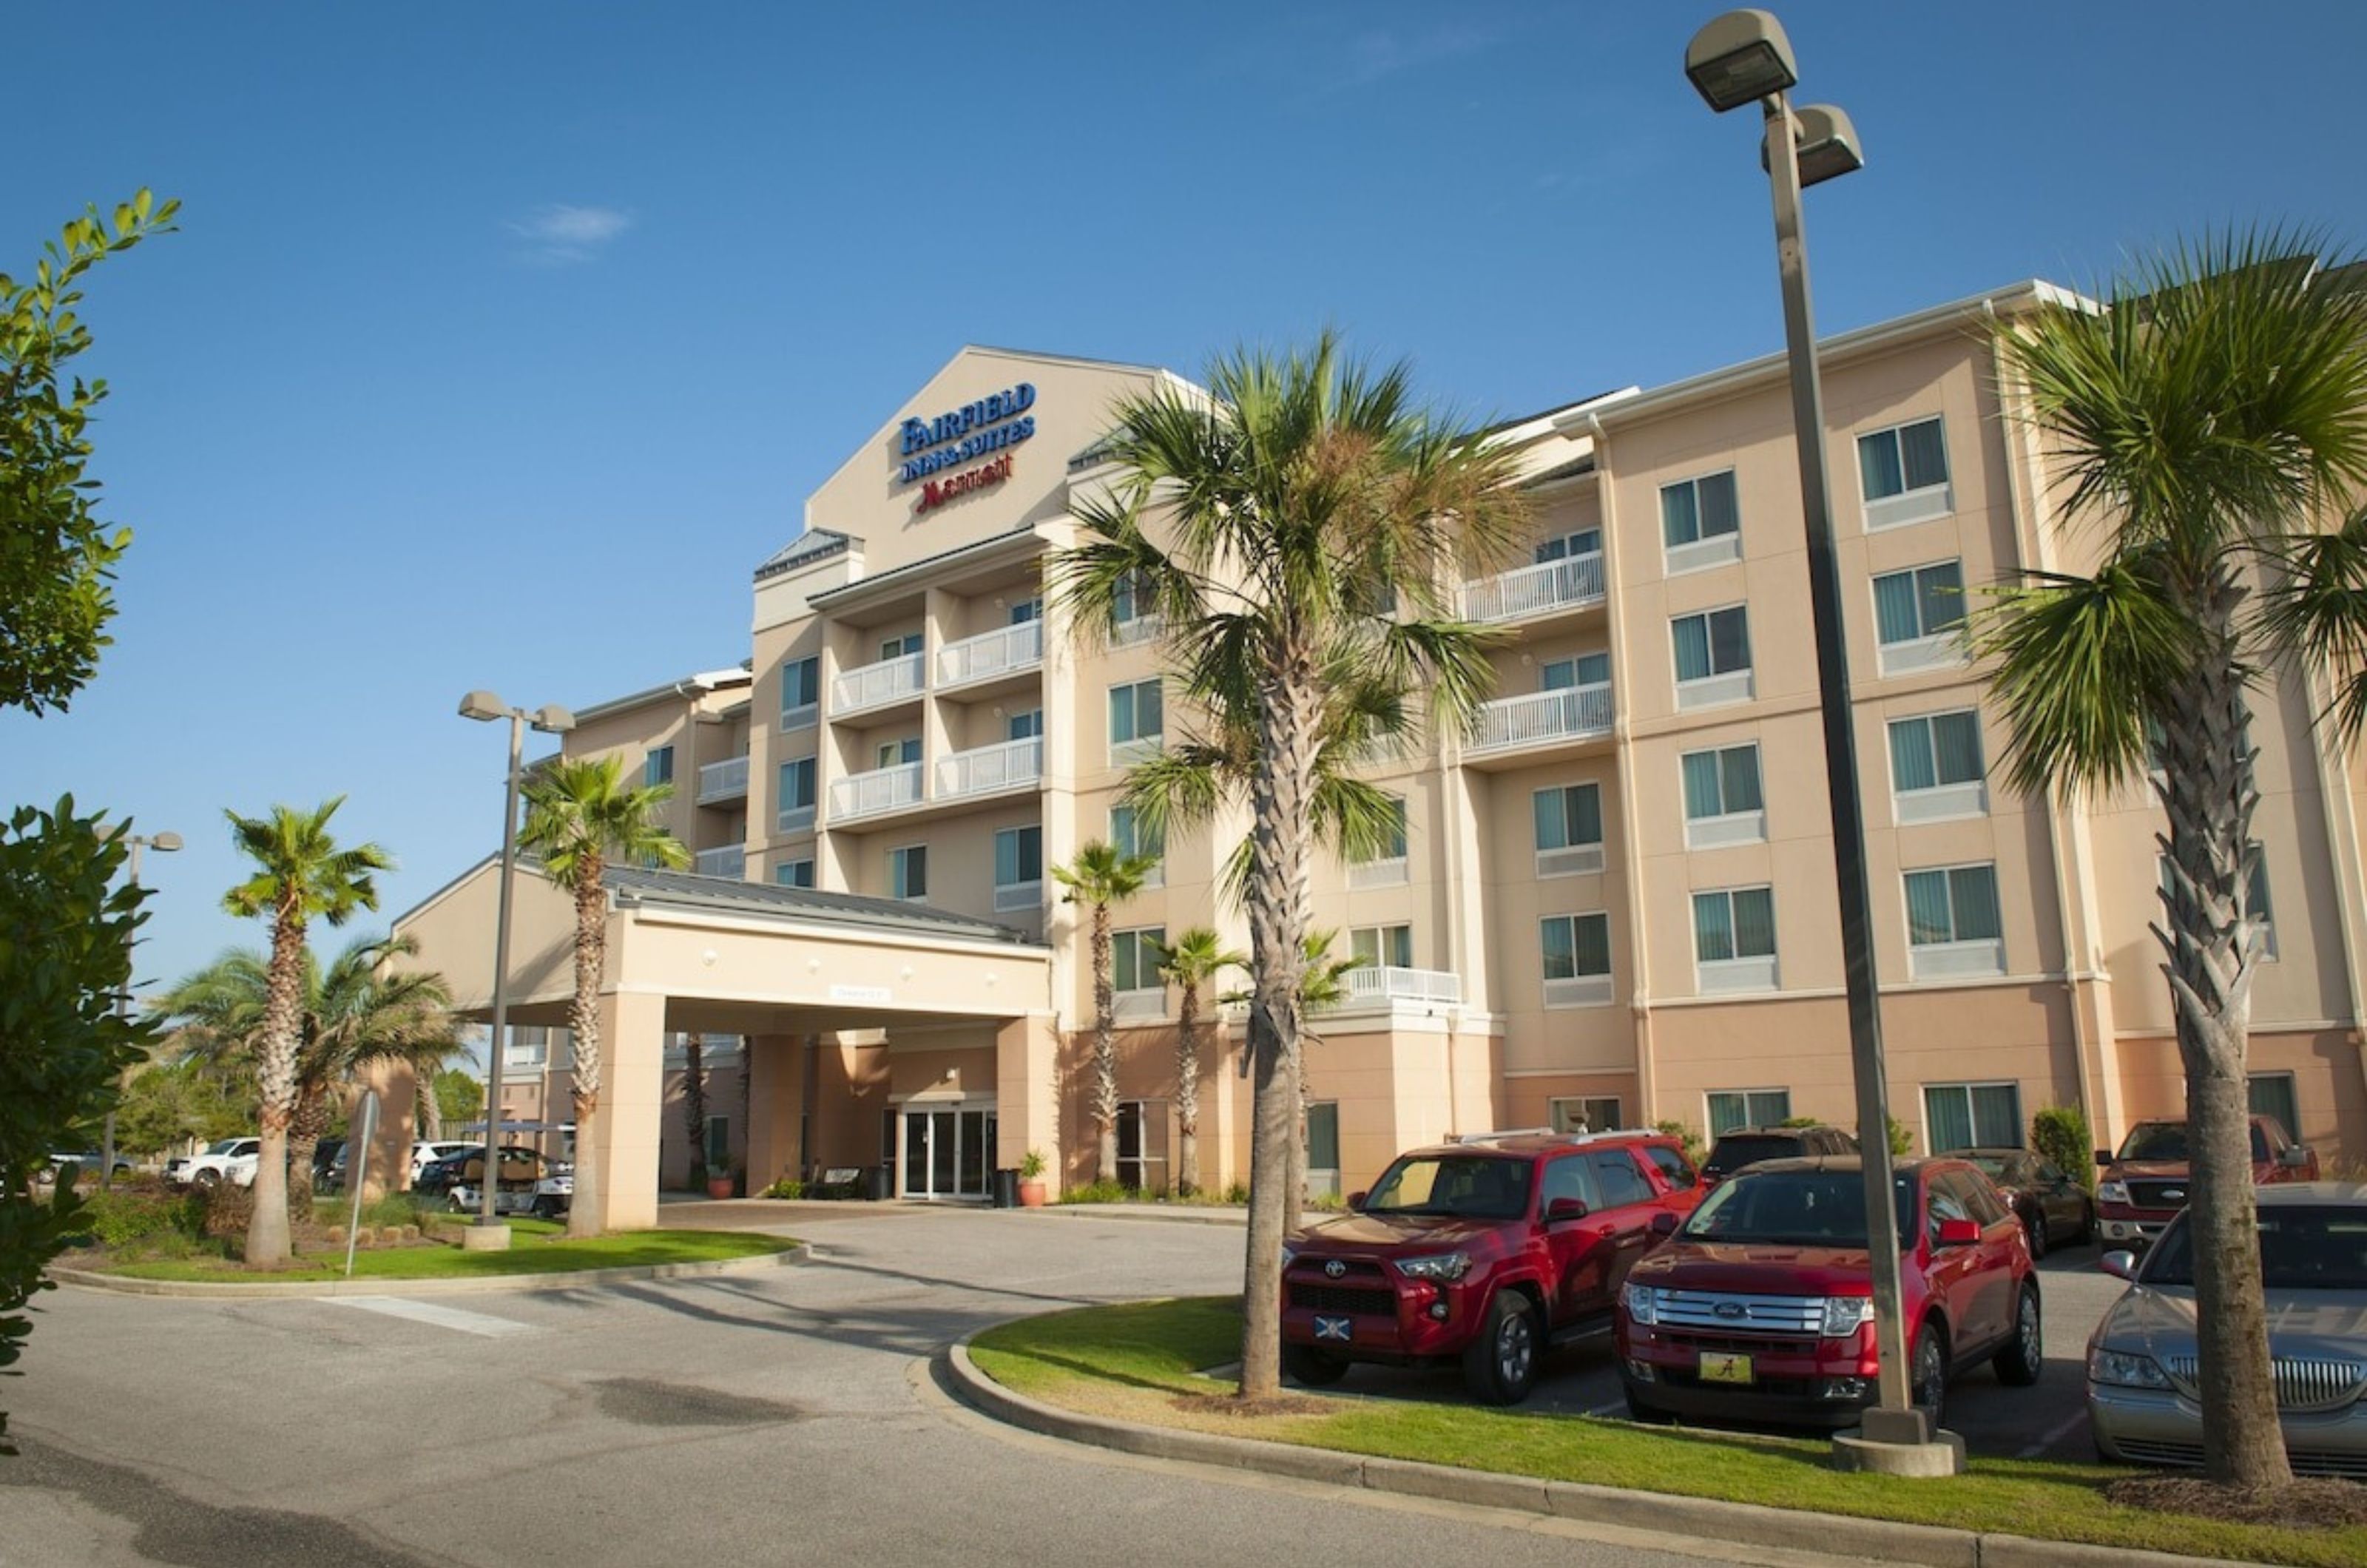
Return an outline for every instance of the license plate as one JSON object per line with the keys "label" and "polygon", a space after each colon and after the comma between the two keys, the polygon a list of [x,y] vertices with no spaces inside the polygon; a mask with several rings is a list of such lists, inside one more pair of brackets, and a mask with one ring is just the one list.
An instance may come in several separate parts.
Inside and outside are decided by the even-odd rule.
{"label": "license plate", "polygon": [[1704,1351],[1699,1354],[1698,1376],[1704,1383],[1750,1384],[1753,1381],[1752,1357],[1745,1354]]}
{"label": "license plate", "polygon": [[1350,1316],[1318,1314],[1313,1320],[1314,1338],[1319,1343],[1350,1343],[1353,1339],[1353,1320]]}

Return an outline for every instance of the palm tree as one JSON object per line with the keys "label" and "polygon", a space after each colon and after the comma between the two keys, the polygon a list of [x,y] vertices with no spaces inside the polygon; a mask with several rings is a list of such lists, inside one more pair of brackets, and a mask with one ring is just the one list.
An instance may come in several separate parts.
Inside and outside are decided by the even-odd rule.
{"label": "palm tree", "polygon": [[1082,846],[1070,864],[1051,867],[1051,875],[1069,890],[1063,902],[1086,904],[1091,909],[1091,954],[1095,1015],[1093,1055],[1094,1073],[1093,1104],[1098,1133],[1096,1182],[1117,1180],[1117,1085],[1114,1030],[1114,961],[1110,908],[1139,893],[1157,858],[1123,852],[1106,841],[1093,840]]}
{"label": "palm tree", "polygon": [[1199,1190],[1197,1137],[1202,990],[1222,969],[1247,966],[1248,955],[1225,948],[1218,933],[1209,927],[1194,927],[1181,933],[1171,942],[1154,944],[1160,977],[1182,987],[1177,1031],[1177,1104],[1179,1131],[1178,1192],[1187,1196]]}
{"label": "palm tree", "polygon": [[[572,1237],[597,1236],[603,1229],[604,1201],[595,1135],[603,1071],[597,995],[604,968],[607,903],[601,875],[611,860],[678,868],[690,863],[689,852],[656,819],[657,810],[673,795],[671,784],[626,786],[619,760],[611,758],[560,760],[537,773],[526,785],[527,815],[518,843],[540,858],[545,874],[572,895],[576,919],[570,1025],[573,1042],[572,1093],[578,1151],[567,1235]],[[489,1118],[498,1121],[498,1108],[489,1108]]]}
{"label": "palm tree", "polygon": [[1209,393],[1168,384],[1121,402],[1104,447],[1125,474],[1113,494],[1076,504],[1082,542],[1052,555],[1047,576],[1085,639],[1113,636],[1123,605],[1149,597],[1186,694],[1212,715],[1212,742],[1236,771],[1212,782],[1245,795],[1251,824],[1244,868],[1253,986],[1248,1032],[1255,1080],[1241,1395],[1263,1399],[1278,1391],[1280,1254],[1297,1106],[1301,1013],[1298,969],[1310,920],[1311,859],[1319,828],[1318,782],[1345,759],[1410,736],[1421,695],[1445,725],[1465,726],[1492,682],[1486,631],[1457,617],[1454,594],[1464,578],[1501,566],[1526,536],[1529,506],[1508,457],[1415,405],[1405,366],[1376,371],[1343,355],[1328,332],[1306,353],[1237,352],[1211,367]]}
{"label": "palm tree", "polygon": [[2161,942],[2186,1079],[2194,1162],[2189,1224],[2194,1230],[2206,1471],[2219,1482],[2255,1487],[2288,1478],[2270,1369],[2248,1147],[2245,1063],[2251,988],[2264,938],[2249,889],[2259,852],[2249,829],[2257,794],[2246,689],[2276,661],[2338,681],[2332,716],[2347,745],[2367,714],[2367,512],[2326,533],[2323,522],[2367,482],[2367,296],[2316,270],[2314,241],[2273,232],[2207,239],[2140,265],[2108,292],[2104,305],[2054,304],[2002,329],[1998,339],[2011,393],[2062,463],[2065,527],[2087,524],[2101,556],[2091,576],[2042,573],[2000,593],[1979,625],[2011,736],[2010,779],[2024,793],[2111,791],[2146,771],[2149,729],[2157,736],[2167,824]]}
{"label": "palm tree", "polygon": [[390,855],[375,843],[340,850],[327,826],[345,797],[339,795],[309,813],[276,805],[267,818],[246,818],[227,811],[235,846],[256,863],[256,874],[225,893],[225,910],[241,919],[266,913],[271,919],[271,943],[257,1056],[259,1150],[244,1258],[249,1268],[279,1268],[290,1258],[287,1158],[289,1135],[298,1105],[296,1071],[308,924],[315,916],[333,927],[342,926],[358,909],[376,909],[378,899],[373,874],[393,868]]}

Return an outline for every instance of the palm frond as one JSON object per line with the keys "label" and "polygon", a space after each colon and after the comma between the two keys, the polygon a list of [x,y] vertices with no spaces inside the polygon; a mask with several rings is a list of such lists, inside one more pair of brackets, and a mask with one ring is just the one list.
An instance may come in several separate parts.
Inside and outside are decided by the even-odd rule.
{"label": "palm frond", "polygon": [[2302,535],[2289,541],[2277,552],[2281,570],[2271,576],[2259,624],[2263,639],[2271,647],[2327,668],[2334,688],[2327,710],[2318,717],[2332,721],[2344,745],[2355,742],[2367,720],[2367,507],[2361,507],[2331,533]]}

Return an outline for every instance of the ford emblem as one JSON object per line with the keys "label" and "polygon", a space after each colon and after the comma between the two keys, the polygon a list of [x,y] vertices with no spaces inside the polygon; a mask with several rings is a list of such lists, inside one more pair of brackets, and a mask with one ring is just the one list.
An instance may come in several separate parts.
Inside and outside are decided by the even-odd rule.
{"label": "ford emblem", "polygon": [[1724,1320],[1738,1320],[1746,1316],[1747,1310],[1743,1303],[1733,1302],[1722,1302],[1716,1304],[1713,1310],[1716,1316]]}
{"label": "ford emblem", "polygon": [[1343,1261],[1335,1258],[1325,1262],[1324,1269],[1327,1277],[1337,1280],[1344,1276],[1347,1267]]}

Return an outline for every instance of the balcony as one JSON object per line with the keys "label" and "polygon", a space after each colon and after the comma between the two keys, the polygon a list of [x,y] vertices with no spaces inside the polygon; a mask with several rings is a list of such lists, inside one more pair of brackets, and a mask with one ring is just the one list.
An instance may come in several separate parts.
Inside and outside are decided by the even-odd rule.
{"label": "balcony", "polygon": [[857,773],[832,782],[829,814],[833,822],[868,816],[918,804],[922,798],[922,764],[913,761]]}
{"label": "balcony", "polygon": [[954,753],[938,760],[935,766],[934,799],[949,800],[1034,785],[1043,774],[1043,738],[1032,737]]}
{"label": "balcony", "polygon": [[699,805],[718,804],[745,798],[748,793],[750,759],[745,755],[703,765],[699,768],[697,800]]}
{"label": "balcony", "polygon": [[1485,624],[1511,622],[1602,604],[1605,598],[1603,557],[1598,552],[1543,563],[1465,583],[1466,615],[1471,620]]}
{"label": "balcony", "polygon": [[935,682],[940,689],[961,686],[1037,667],[1043,657],[1042,622],[1032,621],[1001,628],[946,645],[936,652]]}
{"label": "balcony", "polygon": [[1455,973],[1395,966],[1362,966],[1348,971],[1342,976],[1344,993],[1339,1010],[1387,1010],[1399,1003],[1460,1004],[1461,998],[1460,978]]}
{"label": "balcony", "polygon": [[917,696],[923,689],[924,668],[923,655],[918,652],[886,660],[842,672],[832,679],[831,701],[833,717],[874,708]]}
{"label": "balcony", "polygon": [[698,851],[695,858],[696,874],[706,876],[742,880],[745,878],[745,848],[740,844]]}
{"label": "balcony", "polygon": [[1482,705],[1476,732],[1467,750],[1473,755],[1610,735],[1613,724],[1612,687],[1604,683],[1568,688],[1493,701]]}

